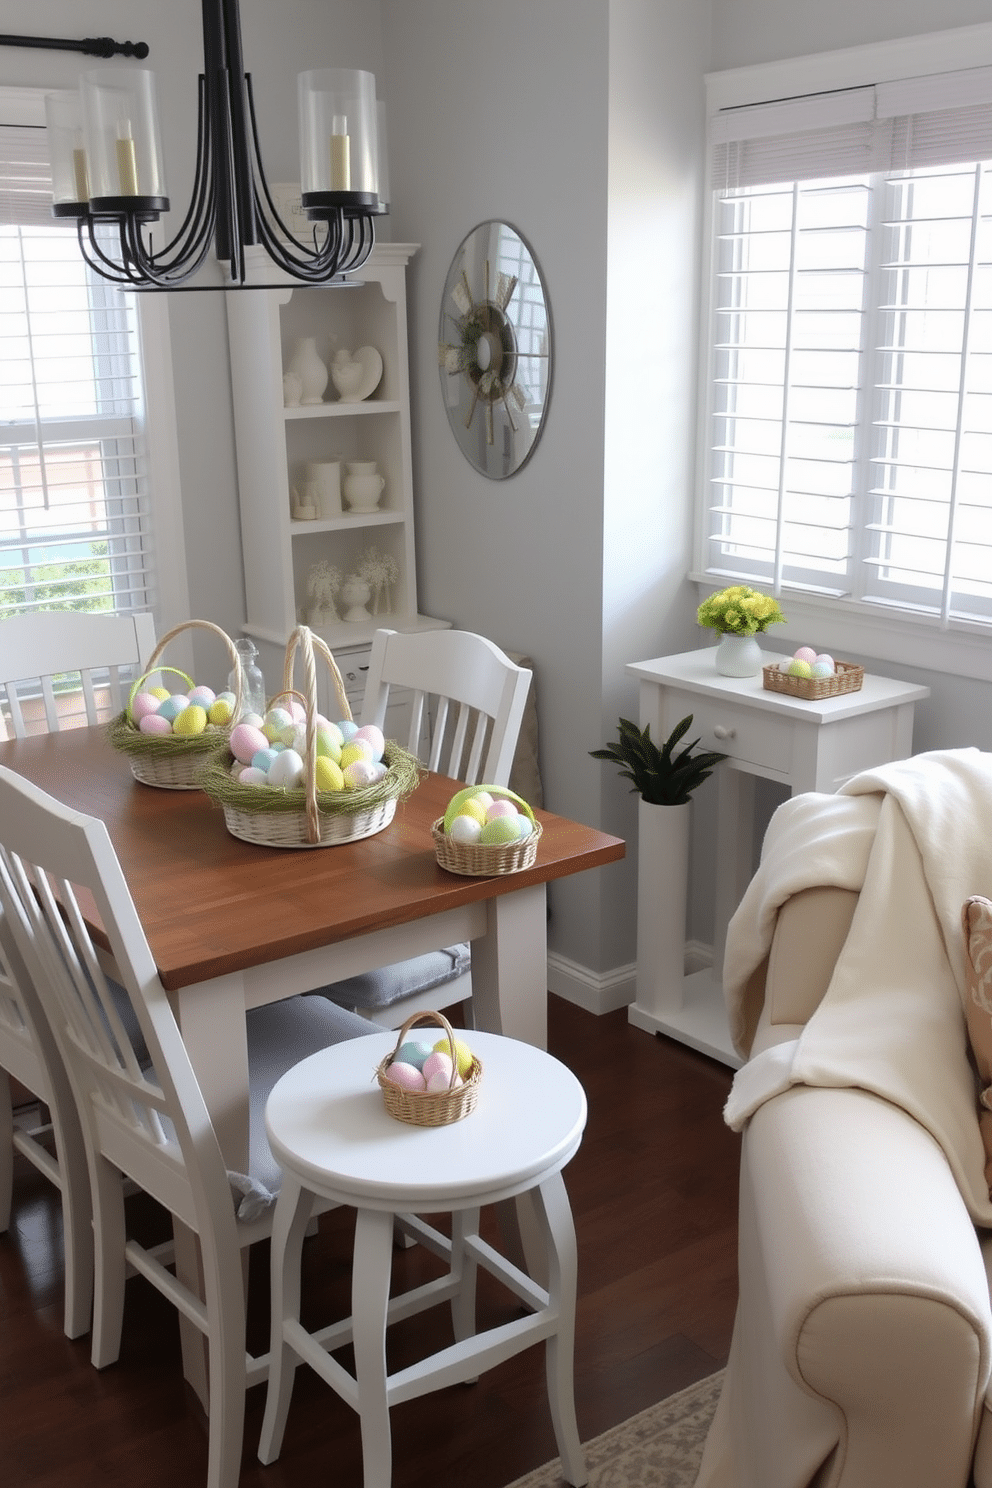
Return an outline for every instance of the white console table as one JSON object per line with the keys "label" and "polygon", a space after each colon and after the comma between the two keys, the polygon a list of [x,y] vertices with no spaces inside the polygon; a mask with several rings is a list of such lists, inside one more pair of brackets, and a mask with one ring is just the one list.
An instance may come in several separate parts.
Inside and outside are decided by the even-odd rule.
{"label": "white console table", "polygon": [[[712,968],[685,976],[679,986],[662,985],[656,966],[638,964],[636,1001],[628,1007],[629,1022],[648,1031],[665,1033],[734,1067],[741,1062],[731,1045],[724,1006],[721,978],[727,924],[753,873],[754,786],[757,776],[780,782],[793,794],[809,791],[834,793],[847,779],[871,767],[911,755],[914,705],[928,696],[930,689],[866,673],[861,690],[820,701],[806,701],[763,689],[761,675],[743,679],[720,676],[714,665],[715,646],[627,665],[626,671],[640,680],[640,725],[650,724],[652,738],[662,743],[680,719],[691,713],[694,721],[688,739],[699,737],[701,749],[722,751],[728,759],[717,768],[718,812],[714,954]],[[650,906],[652,886],[639,883],[639,907]],[[779,663],[782,654],[768,652],[764,660]]]}

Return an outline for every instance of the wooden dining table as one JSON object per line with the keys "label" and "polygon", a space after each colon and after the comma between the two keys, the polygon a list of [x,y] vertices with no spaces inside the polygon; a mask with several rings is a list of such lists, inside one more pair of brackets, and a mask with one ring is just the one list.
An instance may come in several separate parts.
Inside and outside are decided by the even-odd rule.
{"label": "wooden dining table", "polygon": [[106,822],[163,985],[168,993],[229,1167],[245,1168],[248,1132],[246,1010],[460,941],[471,941],[473,1002],[477,1027],[545,1047],[547,1025],[547,883],[617,861],[625,855],[623,840],[546,811],[535,812],[543,830],[533,867],[488,878],[448,873],[436,861],[430,828],[461,783],[426,771],[387,827],[368,838],[307,851],[259,846],[235,838],[227,830],[223,811],[200,791],[158,789],[135,781],[127,757],[112,748],[99,726],[0,742],[0,763],[28,778],[62,803]]}

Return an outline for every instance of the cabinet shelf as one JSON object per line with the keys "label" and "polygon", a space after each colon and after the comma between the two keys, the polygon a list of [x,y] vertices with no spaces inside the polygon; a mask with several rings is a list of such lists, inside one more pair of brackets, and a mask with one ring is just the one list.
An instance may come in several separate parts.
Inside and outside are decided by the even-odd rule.
{"label": "cabinet shelf", "polygon": [[333,402],[316,405],[283,407],[283,415],[287,422],[316,419],[364,417],[386,414],[397,414],[401,412],[400,404],[392,400],[378,400],[371,399],[360,402]]}

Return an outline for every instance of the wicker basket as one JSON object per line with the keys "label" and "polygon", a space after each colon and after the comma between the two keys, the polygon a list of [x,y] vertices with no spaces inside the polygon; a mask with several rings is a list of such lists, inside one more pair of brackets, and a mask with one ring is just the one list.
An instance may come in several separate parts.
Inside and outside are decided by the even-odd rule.
{"label": "wicker basket", "polygon": [[[391,741],[387,743],[383,757],[388,771],[380,780],[365,788],[332,792],[318,791],[315,782],[317,712],[315,647],[329,668],[342,721],[352,717],[339,670],[326,644],[303,625],[295,629],[286,648],[283,691],[275,697],[301,696],[307,713],[304,786],[292,790],[240,784],[230,773],[233,757],[228,747],[215,751],[197,779],[205,792],[222,806],[228,831],[235,837],[260,846],[297,849],[333,846],[367,837],[384,829],[394,816],[397,803],[414,789],[421,775],[416,758]],[[294,662],[299,649],[304,663],[304,691],[298,694],[292,687]]]}
{"label": "wicker basket", "polygon": [[[376,1070],[376,1077],[383,1094],[386,1110],[393,1118],[411,1125],[436,1127],[453,1123],[467,1117],[477,1104],[483,1071],[481,1062],[475,1055],[469,1071],[462,1084],[437,1093],[422,1092],[405,1090],[386,1079],[386,1072],[409,1032],[419,1022],[432,1019],[447,1035],[454,1067],[455,1063],[455,1033],[442,1013],[422,1012],[411,1016],[399,1031],[395,1050],[381,1061]],[[457,1071],[453,1068],[452,1081]]]}
{"label": "wicker basket", "polygon": [[763,667],[763,688],[800,699],[818,701],[860,690],[864,679],[864,668],[859,665],[838,660],[835,664],[835,672],[832,676],[820,677],[800,677],[781,672],[775,663]]}
{"label": "wicker basket", "polygon": [[[159,788],[192,790],[201,789],[196,777],[213,752],[229,738],[231,729],[240,712],[243,684],[240,658],[232,640],[220,627],[204,620],[191,620],[177,625],[161,638],[148,661],[144,672],[132,686],[127,707],[108,725],[107,736],[114,747],[128,755],[134,777],[142,783]],[[193,680],[176,668],[161,665],[161,658],[170,642],[184,630],[202,629],[220,638],[226,647],[237,679],[235,704],[232,725],[208,725],[202,734],[194,736],[154,735],[141,732],[132,720],[131,705],[142,685],[155,673],[172,673],[181,677],[190,688]]]}
{"label": "wicker basket", "polygon": [[542,833],[542,828],[529,805],[509,789],[493,785],[480,785],[474,789],[512,800],[529,817],[533,828],[527,838],[506,844],[493,845],[467,844],[453,841],[444,830],[443,818],[438,819],[431,825],[437,863],[447,871],[468,876],[496,876],[516,872],[531,867],[536,860],[538,843]]}

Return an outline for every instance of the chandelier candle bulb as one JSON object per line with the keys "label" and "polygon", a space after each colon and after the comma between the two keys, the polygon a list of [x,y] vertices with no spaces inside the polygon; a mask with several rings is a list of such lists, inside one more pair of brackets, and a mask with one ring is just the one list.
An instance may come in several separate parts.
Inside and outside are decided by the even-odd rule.
{"label": "chandelier candle bulb", "polygon": [[330,141],[330,149],[331,189],[335,191],[347,191],[351,190],[350,179],[350,143],[346,116],[335,116],[333,122],[333,130]]}
{"label": "chandelier candle bulb", "polygon": [[130,120],[122,117],[117,123],[116,155],[121,194],[125,196],[139,196],[137,165],[135,147]]}

